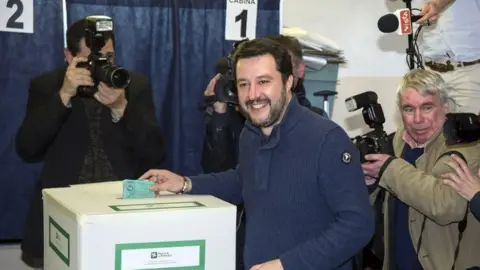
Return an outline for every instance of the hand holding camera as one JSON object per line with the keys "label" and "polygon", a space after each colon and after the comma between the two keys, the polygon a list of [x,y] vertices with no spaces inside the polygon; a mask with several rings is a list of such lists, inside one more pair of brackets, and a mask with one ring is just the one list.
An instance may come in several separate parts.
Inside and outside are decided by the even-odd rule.
{"label": "hand holding camera", "polygon": [[[215,96],[215,89],[218,81],[221,75],[219,72],[211,81],[210,81],[205,91],[204,92],[204,96],[207,97],[211,97]],[[219,101],[215,101],[213,104],[214,109],[216,113],[225,113],[227,109],[227,104],[224,102]]]}
{"label": "hand holding camera", "polygon": [[101,81],[98,85],[98,91],[94,94],[94,98],[99,102],[113,110],[114,110],[116,115],[119,116],[123,115],[123,112],[126,108],[127,102],[125,95],[125,89],[117,89],[109,87],[109,86]]}
{"label": "hand holding camera", "polygon": [[108,42],[113,39],[113,23],[110,17],[104,16],[89,16],[86,18],[85,31],[85,44],[91,50],[90,54],[87,58],[77,57],[73,58],[67,69],[63,85],[60,91],[60,95],[64,104],[67,105],[72,97],[78,95],[87,98],[93,97],[99,102],[108,107],[118,116],[122,116],[126,107],[127,101],[125,95],[125,89],[130,83],[130,73],[125,69],[119,66],[115,65],[110,57],[105,55],[101,52]]}
{"label": "hand holding camera", "polygon": [[64,104],[67,104],[71,98],[77,94],[77,88],[82,85],[94,86],[94,82],[92,78],[91,79],[91,74],[89,70],[82,68],[77,68],[77,63],[87,61],[87,59],[79,57],[74,57],[67,69],[64,79],[62,87],[60,91],[60,95]]}
{"label": "hand holding camera", "polygon": [[236,87],[233,74],[233,56],[235,52],[239,45],[248,40],[249,39],[244,39],[233,44],[232,50],[227,57],[222,57],[217,61],[216,68],[217,75],[211,80],[207,88],[204,93],[204,101],[207,107],[213,106],[215,113],[226,113],[229,104],[234,106],[238,104],[238,99],[236,93]]}
{"label": "hand holding camera", "polygon": [[[365,123],[373,130],[363,135],[354,137],[352,140],[359,151],[361,163],[369,162],[365,156],[371,154],[383,154],[392,155],[394,154],[392,142],[383,127],[385,119],[382,107],[378,102],[378,97],[376,93],[372,91],[367,91],[348,98],[345,101],[348,112],[352,112],[362,108],[362,113]],[[372,156],[374,161],[376,158]],[[372,176],[376,175],[369,175]]]}
{"label": "hand holding camera", "polygon": [[367,161],[361,164],[363,172],[366,177],[366,179],[367,185],[371,184],[371,182],[372,178],[377,179],[379,178],[380,169],[391,156],[386,154],[369,154],[365,156],[365,159]]}

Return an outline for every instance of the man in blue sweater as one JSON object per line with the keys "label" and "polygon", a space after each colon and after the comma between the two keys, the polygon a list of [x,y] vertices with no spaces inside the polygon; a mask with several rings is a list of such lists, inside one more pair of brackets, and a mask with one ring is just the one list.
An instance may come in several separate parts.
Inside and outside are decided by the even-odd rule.
{"label": "man in blue sweater", "polygon": [[210,194],[233,204],[244,203],[247,217],[244,256],[246,269],[277,270],[295,270],[352,269],[351,258],[369,242],[374,230],[373,212],[370,205],[358,154],[346,133],[338,125],[300,105],[291,92],[293,82],[291,58],[287,50],[278,43],[268,39],[257,39],[243,43],[234,57],[235,78],[237,84],[239,103],[248,120],[239,140],[239,164],[236,169],[220,173],[185,177],[163,170],[150,170],[140,178],[157,182],[151,190],[196,194]]}

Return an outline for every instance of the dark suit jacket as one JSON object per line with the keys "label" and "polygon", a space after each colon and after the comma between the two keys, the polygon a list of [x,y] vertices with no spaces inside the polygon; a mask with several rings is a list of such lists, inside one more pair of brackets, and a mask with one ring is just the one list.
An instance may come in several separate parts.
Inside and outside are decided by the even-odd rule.
{"label": "dark suit jacket", "polygon": [[[22,245],[23,252],[30,257],[43,258],[43,208],[41,196],[41,188],[64,187],[78,183],[78,179],[89,141],[88,124],[85,106],[80,97],[71,98],[72,107],[68,108],[63,104],[58,92],[62,85],[66,69],[61,69],[42,74],[31,81],[26,115],[16,137],[16,149],[20,157],[27,161],[45,161],[32,201]],[[123,117],[119,122],[113,124],[110,109],[103,107],[101,127],[104,150],[119,180],[128,178],[133,179],[137,178],[147,170],[159,166],[164,156],[164,141],[155,114],[150,85],[147,78],[137,73],[131,72],[131,82],[126,91],[128,104]]]}

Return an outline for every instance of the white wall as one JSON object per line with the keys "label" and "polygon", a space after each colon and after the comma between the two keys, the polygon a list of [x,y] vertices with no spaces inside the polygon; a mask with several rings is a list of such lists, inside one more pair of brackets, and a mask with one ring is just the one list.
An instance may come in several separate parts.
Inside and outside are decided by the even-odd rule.
{"label": "white wall", "polygon": [[339,72],[339,84],[337,88],[338,95],[332,116],[333,120],[346,129],[350,136],[359,135],[368,130],[363,121],[360,111],[352,113],[348,112],[344,105],[345,98],[369,90],[377,92],[386,117],[385,129],[390,133],[396,129],[398,121],[395,104],[395,96],[396,86],[401,76],[408,71],[405,58],[405,52],[407,45],[407,40],[405,36],[398,36],[394,34],[382,34],[377,27],[377,22],[380,17],[399,8],[405,8],[404,2],[400,0],[393,2],[389,0],[343,0],[339,1],[329,0],[284,0],[283,15],[284,25],[291,27],[300,27],[310,32],[322,35],[336,42],[344,51],[348,64],[342,67]]}

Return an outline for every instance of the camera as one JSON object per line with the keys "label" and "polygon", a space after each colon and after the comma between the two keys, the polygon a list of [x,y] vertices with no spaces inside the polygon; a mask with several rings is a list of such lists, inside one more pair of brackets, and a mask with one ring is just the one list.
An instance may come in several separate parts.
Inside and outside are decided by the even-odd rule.
{"label": "camera", "polygon": [[130,75],[127,70],[119,66],[114,65],[108,57],[104,56],[100,52],[105,45],[113,36],[113,23],[111,18],[107,16],[89,16],[86,18],[85,33],[85,43],[91,52],[88,58],[87,62],[82,62],[77,64],[77,68],[84,68],[90,70],[95,86],[78,86],[77,93],[81,96],[91,97],[98,91],[97,88],[99,82],[103,82],[113,88],[126,88],[130,82]]}
{"label": "camera", "polygon": [[250,39],[244,39],[234,43],[230,52],[228,55],[221,58],[217,61],[216,68],[216,73],[221,74],[215,85],[214,92],[214,96],[206,97],[205,102],[210,105],[216,102],[221,102],[233,105],[237,105],[238,101],[236,88],[233,71],[233,57],[240,44]]}
{"label": "camera", "polygon": [[356,146],[359,151],[361,164],[362,163],[366,162],[365,155],[372,154],[377,154],[379,153],[393,155],[393,146],[391,138],[384,130],[383,125],[385,122],[384,112],[381,106],[378,102],[378,97],[376,93],[372,91],[369,91],[347,98],[345,102],[348,112],[352,112],[362,108],[362,113],[365,123],[373,130],[363,135],[352,138],[352,141]]}
{"label": "camera", "polygon": [[449,145],[463,144],[475,142],[480,139],[480,127],[479,116],[472,113],[448,113],[446,116],[446,120],[443,126],[443,133],[446,140],[446,144]]}

